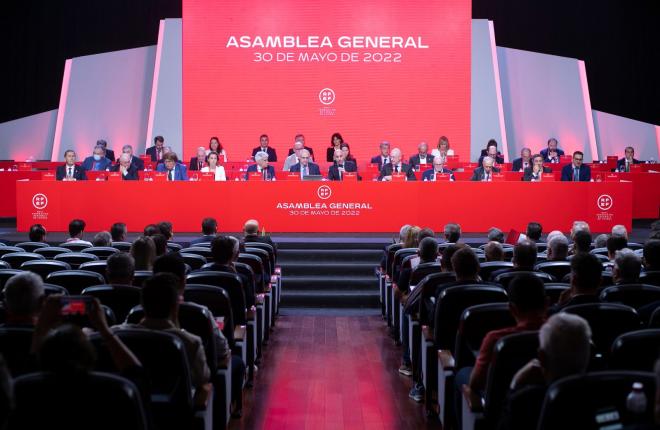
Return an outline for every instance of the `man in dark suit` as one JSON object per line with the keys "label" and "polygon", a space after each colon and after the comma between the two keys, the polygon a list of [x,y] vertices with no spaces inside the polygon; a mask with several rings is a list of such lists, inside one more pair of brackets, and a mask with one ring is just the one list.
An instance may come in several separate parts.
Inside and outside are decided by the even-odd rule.
{"label": "man in dark suit", "polygon": [[301,174],[301,178],[310,175],[321,175],[320,171],[319,166],[314,163],[310,162],[311,157],[309,151],[305,149],[302,149],[299,162],[290,168],[290,172],[297,172]]}
{"label": "man in dark suit", "polygon": [[270,236],[266,235],[259,235],[259,222],[253,219],[247,221],[244,225],[244,237],[243,242],[246,243],[254,242],[261,243],[265,243],[272,246],[274,253],[276,259],[277,257],[277,246],[272,240]]}
{"label": "man in dark suit", "polygon": [[492,181],[492,173],[499,173],[501,169],[493,167],[494,159],[489,156],[485,156],[482,161],[482,166],[475,169],[472,176],[471,181],[479,181],[488,182]]}
{"label": "man in dark suit", "polygon": [[[300,134],[297,134],[294,139],[294,145],[296,141],[297,142],[301,142],[303,145],[303,149],[307,149],[310,153],[311,160],[314,160],[314,156],[313,149],[310,147],[305,146],[305,139],[304,135]],[[290,148],[288,152],[288,156],[289,156],[293,155],[295,151],[294,148]]]}
{"label": "man in dark suit", "polygon": [[258,152],[267,152],[269,161],[277,162],[277,157],[276,150],[273,148],[268,146],[269,144],[269,138],[266,134],[260,135],[260,146],[253,148],[252,153],[253,160]]}
{"label": "man in dark suit", "polygon": [[381,181],[392,181],[392,175],[396,173],[405,174],[406,180],[411,181],[415,181],[416,179],[412,166],[401,162],[402,155],[400,149],[394,148],[390,154],[391,161],[382,167],[380,173],[378,180]]}
{"label": "man in dark suit", "polygon": [[[239,240],[232,236],[221,236],[219,235],[211,240],[211,251],[213,258],[213,263],[201,270],[218,271],[228,273],[232,273],[238,275],[242,282],[244,288],[248,286],[248,278],[244,275],[237,272],[234,263],[237,261],[239,253]],[[247,296],[245,300],[250,300]]]}
{"label": "man in dark suit", "polygon": [[56,180],[61,181],[67,181],[86,180],[85,170],[80,166],[75,165],[76,159],[76,155],[75,151],[69,149],[65,151],[64,156],[65,160],[65,164],[57,167],[56,170]]}
{"label": "man in dark suit", "polygon": [[537,254],[537,245],[532,241],[526,239],[515,245],[513,252],[513,259],[512,257],[513,268],[505,268],[491,272],[490,281],[495,281],[495,278],[501,274],[510,272],[521,271],[533,271],[534,265],[536,264]]}
{"label": "man in dark suit", "polygon": [[87,158],[83,161],[82,166],[85,171],[102,171],[109,170],[112,165],[112,161],[105,157],[105,147],[99,145],[94,148],[93,155]]}
{"label": "man in dark suit", "polygon": [[178,158],[176,153],[172,152],[169,152],[164,155],[164,163],[157,165],[157,172],[167,172],[167,181],[187,181],[188,179],[186,166],[181,163],[178,163]]}
{"label": "man in dark suit", "polygon": [[573,159],[572,163],[563,167],[562,170],[561,181],[576,181],[587,182],[591,180],[591,172],[590,167],[583,164],[583,160],[584,154],[580,151],[575,151],[573,154]]}
{"label": "man in dark suit", "polygon": [[371,158],[370,163],[374,164],[378,164],[379,170],[383,168],[382,167],[390,162],[390,143],[386,141],[381,142],[379,147],[381,152],[380,154]]}
{"label": "man in dark suit", "polygon": [[449,174],[450,181],[454,181],[455,179],[452,171],[444,167],[444,159],[441,155],[437,157],[433,158],[433,168],[427,170],[423,172],[422,177],[422,181],[436,181],[436,174]]}
{"label": "man in dark suit", "polygon": [[577,253],[571,259],[571,274],[570,278],[571,288],[562,293],[558,303],[549,308],[548,314],[558,313],[567,306],[599,302],[599,290],[602,276],[603,268],[602,264],[595,255],[588,253]]}
{"label": "man in dark suit", "polygon": [[428,144],[425,142],[421,142],[418,146],[418,153],[412,156],[409,160],[409,164],[416,170],[420,170],[420,164],[430,164],[434,161],[434,156],[428,153]]}
{"label": "man in dark suit", "polygon": [[497,148],[497,142],[492,138],[488,143],[484,154],[484,150],[482,150],[482,154],[478,161],[478,165],[482,165],[483,159],[487,156],[492,158],[496,164],[500,164],[504,163],[504,158]]}
{"label": "man in dark suit", "polygon": [[[136,170],[141,171],[139,170],[144,170],[144,161],[138,157],[133,156],[133,150],[132,146],[127,144],[122,147],[122,153],[127,153],[130,157],[130,161],[133,166],[135,166]],[[117,159],[116,162],[119,163],[119,159]]]}
{"label": "man in dark suit", "polygon": [[640,161],[634,158],[634,148],[630,146],[625,148],[625,154],[624,158],[618,160],[617,162],[616,171],[621,172],[629,172],[631,164],[640,164]]}
{"label": "man in dark suit", "polygon": [[255,172],[262,173],[263,179],[268,181],[275,180],[275,171],[273,167],[268,164],[269,160],[268,153],[260,151],[254,155],[256,163],[248,167],[245,176],[244,175],[245,180],[249,180],[249,174]]}
{"label": "man in dark suit", "polygon": [[525,181],[541,181],[543,173],[552,173],[551,169],[543,165],[543,157],[539,154],[535,154],[532,158],[532,166],[525,169],[522,180]]}
{"label": "man in dark suit", "polygon": [[541,150],[540,153],[543,157],[546,163],[559,163],[559,157],[564,155],[564,151],[558,148],[558,141],[554,138],[550,138],[547,143],[547,148]]}
{"label": "man in dark suit", "polygon": [[111,171],[116,172],[120,172],[123,180],[138,180],[137,168],[131,163],[131,159],[130,155],[126,153],[122,153],[119,159],[119,163],[111,168]]}
{"label": "man in dark suit", "polygon": [[209,218],[204,218],[201,225],[202,229],[203,236],[192,240],[189,244],[192,246],[203,243],[208,243],[212,241],[216,237],[217,231],[217,222],[215,218],[207,217]]}
{"label": "man in dark suit", "polygon": [[152,162],[158,162],[163,159],[164,154],[165,156],[164,145],[164,138],[161,136],[155,136],[154,139],[154,146],[146,149],[146,155],[150,156]]}
{"label": "man in dark suit", "polygon": [[115,155],[113,150],[107,148],[107,141],[102,139],[100,139],[96,141],[96,146],[103,146],[105,153],[106,158],[107,158],[112,162],[114,162],[115,158],[114,159]]}
{"label": "man in dark suit", "polygon": [[521,157],[514,159],[512,165],[512,171],[517,172],[523,172],[525,168],[531,167],[532,160],[531,159],[531,150],[526,147],[521,149]]}
{"label": "man in dark suit", "polygon": [[189,171],[200,171],[204,167],[206,160],[206,147],[198,147],[196,156],[191,158],[189,166]]}
{"label": "man in dark suit", "polygon": [[357,167],[354,162],[344,160],[344,152],[340,149],[334,151],[334,164],[329,168],[328,179],[334,181],[343,180],[343,176],[345,172],[357,172]]}

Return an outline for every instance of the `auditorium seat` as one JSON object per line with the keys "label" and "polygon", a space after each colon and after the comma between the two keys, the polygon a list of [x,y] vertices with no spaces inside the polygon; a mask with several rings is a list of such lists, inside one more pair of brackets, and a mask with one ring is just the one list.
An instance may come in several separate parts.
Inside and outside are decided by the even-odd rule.
{"label": "auditorium seat", "polygon": [[606,247],[603,247],[599,248],[595,248],[590,251],[591,254],[598,255],[608,256],[608,251]]}
{"label": "auditorium seat", "polygon": [[[249,281],[250,274],[245,268],[239,268],[238,264],[245,264],[252,270],[255,283],[255,289],[251,293],[248,287],[245,289],[247,301],[248,295],[254,293],[254,298],[250,298],[250,301],[256,302],[258,298],[263,297],[263,308],[262,306],[264,325],[264,330],[261,334],[264,340],[268,340],[269,336],[269,331],[265,327],[274,325],[274,317],[277,312],[277,305],[279,289],[275,290],[270,282],[270,277],[265,269],[261,258],[253,254],[241,253],[238,257],[236,268],[237,272],[247,276]],[[259,305],[256,310],[259,312]]]}
{"label": "auditorium seat", "polygon": [[385,252],[385,274],[392,277],[392,268],[395,252],[403,248],[403,243],[396,243],[390,245],[386,247]]}
{"label": "auditorium seat", "polygon": [[436,273],[440,273],[442,270],[440,263],[421,263],[413,270],[410,276],[410,285],[416,285],[424,278],[429,275]]}
{"label": "auditorium seat", "polygon": [[181,244],[169,241],[167,243],[167,248],[169,252],[177,252],[181,251],[183,247]]}
{"label": "auditorium seat", "polygon": [[71,250],[66,248],[58,247],[52,247],[48,247],[38,248],[34,252],[43,256],[48,259],[52,259],[56,256],[61,254],[74,252]]}
{"label": "auditorium seat", "polygon": [[512,247],[504,247],[503,250],[503,257],[504,261],[509,262],[511,262],[513,258],[514,248]]}
{"label": "auditorium seat", "polygon": [[645,271],[640,274],[640,282],[660,287],[660,270],[656,271]]}
{"label": "auditorium seat", "polygon": [[47,296],[52,294],[69,295],[68,291],[65,287],[58,285],[48,283],[44,283],[43,285],[44,289],[44,294]]}
{"label": "auditorium seat", "polygon": [[644,246],[642,244],[634,242],[628,242],[626,247],[634,251],[637,250],[643,250]]}
{"label": "auditorium seat", "polygon": [[212,254],[210,248],[205,247],[193,246],[194,247],[185,248],[181,250],[181,253],[198,255],[204,257],[206,260],[206,262],[211,262],[213,259]]}
{"label": "auditorium seat", "polygon": [[238,262],[243,263],[249,266],[252,270],[254,272],[256,284],[257,286],[256,293],[262,293],[266,291],[268,287],[269,283],[269,277],[264,268],[261,258],[255,255],[251,254],[244,253],[240,253],[237,260]]}
{"label": "auditorium seat", "polygon": [[102,275],[95,272],[84,270],[64,270],[49,274],[46,279],[48,283],[63,286],[73,295],[78,295],[86,288],[91,286],[103,284],[105,281]]}
{"label": "auditorium seat", "polygon": [[625,333],[616,338],[613,343],[609,363],[609,369],[632,370],[653,372],[655,363],[660,356],[660,329],[644,329]]}
{"label": "auditorium seat", "polygon": [[[97,261],[93,261],[82,263],[79,267],[80,270],[86,270],[98,273],[106,279],[107,273],[107,260],[99,260]],[[107,283],[107,278],[106,281]]]}
{"label": "auditorium seat", "polygon": [[535,271],[539,271],[550,274],[557,280],[561,280],[565,275],[570,273],[571,269],[570,262],[566,261],[545,261],[537,264],[534,268]]}
{"label": "auditorium seat", "polygon": [[66,270],[71,270],[71,266],[67,263],[62,261],[48,260],[31,260],[23,263],[20,267],[21,270],[27,270],[37,274],[43,279],[45,280],[49,274],[57,271]]}
{"label": "auditorium seat", "polygon": [[272,274],[274,276],[274,261],[271,261],[269,253],[266,250],[249,246],[246,246],[245,253],[255,255],[261,259],[264,266],[265,276],[270,284]]}
{"label": "auditorium seat", "polygon": [[0,257],[1,257],[7,254],[21,252],[25,252],[25,249],[14,246],[2,246],[4,247],[0,247]]}
{"label": "auditorium seat", "polygon": [[9,264],[12,268],[17,269],[26,261],[39,260],[45,260],[44,256],[39,254],[28,252],[15,252],[2,255],[1,259]]}
{"label": "auditorium seat", "polygon": [[95,247],[85,248],[82,252],[87,254],[91,254],[97,256],[101,260],[107,260],[110,255],[120,252],[117,248],[111,247]]}
{"label": "auditorium seat", "polygon": [[513,268],[513,263],[509,262],[497,261],[493,261],[489,262],[485,262],[480,264],[480,270],[479,274],[482,280],[486,281],[490,279],[491,274],[496,271],[502,269],[508,269]]}
{"label": "auditorium seat", "polygon": [[547,252],[547,243],[543,242],[536,242],[537,252],[538,253],[543,253]]}
{"label": "auditorium seat", "polygon": [[601,291],[600,298],[601,302],[620,303],[638,309],[643,306],[660,300],[660,287],[642,284],[626,284],[624,285],[610,286]]}
{"label": "auditorium seat", "polygon": [[4,289],[4,287],[8,279],[15,275],[23,272],[23,270],[15,269],[0,269],[0,290]]}
{"label": "auditorium seat", "polygon": [[514,277],[521,275],[531,275],[541,279],[545,283],[554,282],[556,281],[554,277],[548,273],[536,271],[512,271],[498,275],[494,280],[495,282],[500,284],[506,289],[508,289],[509,284]]}
{"label": "auditorium seat", "polygon": [[633,383],[639,382],[643,383],[647,401],[647,408],[643,417],[646,422],[653,423],[653,411],[656,386],[655,375],[649,372],[625,371],[608,371],[606,372],[596,372],[567,377],[557,381],[550,386],[546,394],[539,421],[538,430],[595,429],[599,428],[596,423],[596,417],[608,412],[620,411],[619,415],[625,420],[626,399],[631,390]]}
{"label": "auditorium seat", "polygon": [[60,244],[57,246],[69,249],[73,252],[80,252],[85,249],[91,247],[91,245],[89,244],[78,242],[65,242]]}
{"label": "auditorium seat", "polygon": [[571,286],[567,283],[551,282],[553,283],[545,283],[544,286],[546,295],[549,299],[551,305],[558,303],[561,294]]}
{"label": "auditorium seat", "polygon": [[97,256],[80,252],[72,252],[60,254],[55,256],[54,259],[60,261],[64,261],[70,264],[73,269],[77,269],[83,263],[91,261],[98,261],[99,259]]}
{"label": "auditorium seat", "polygon": [[0,353],[4,358],[12,377],[16,377],[28,373],[38,371],[36,356],[31,353],[32,345],[32,341],[34,329],[27,327],[0,327]]}
{"label": "auditorium seat", "polygon": [[111,245],[112,247],[117,249],[122,252],[130,252],[130,249],[132,245],[130,242],[114,241],[113,241]]}
{"label": "auditorium seat", "polygon": [[134,273],[133,282],[133,286],[141,287],[144,281],[148,278],[152,276],[153,276],[153,272],[150,270],[135,270]]}
{"label": "auditorium seat", "polygon": [[203,265],[207,263],[206,257],[202,255],[190,253],[185,252],[185,248],[180,254],[186,264],[190,266],[192,270],[196,270],[200,269]]}
{"label": "auditorium seat", "polygon": [[11,267],[12,266],[8,263],[4,261],[0,260],[0,269],[10,269]]}
{"label": "auditorium seat", "polygon": [[113,312],[117,321],[121,323],[125,320],[132,308],[140,304],[141,289],[133,286],[115,285],[96,285],[98,286],[87,287],[80,293],[85,296],[92,296],[98,298],[101,303],[109,307]]}
{"label": "auditorium seat", "polygon": [[397,282],[399,275],[402,265],[403,260],[405,257],[418,254],[418,248],[401,248],[395,252],[392,264],[392,269],[391,273],[388,273],[392,282]]}
{"label": "auditorium seat", "polygon": [[245,246],[251,248],[257,248],[262,249],[268,252],[269,256],[269,258],[273,266],[274,267],[277,261],[276,259],[275,252],[274,248],[269,244],[268,243],[256,242],[247,242],[246,241]]}
{"label": "auditorium seat", "polygon": [[42,242],[35,242],[29,241],[27,242],[21,242],[16,244],[15,246],[23,249],[27,252],[33,252],[37,249],[46,247],[50,246],[46,243]]}

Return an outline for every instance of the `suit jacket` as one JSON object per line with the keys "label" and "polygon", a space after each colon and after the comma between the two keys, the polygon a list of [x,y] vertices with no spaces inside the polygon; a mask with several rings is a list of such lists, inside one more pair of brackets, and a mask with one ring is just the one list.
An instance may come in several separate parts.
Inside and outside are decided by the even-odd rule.
{"label": "suit jacket", "polygon": [[[540,151],[540,155],[543,156],[545,162],[551,162],[551,161],[548,157],[548,150],[549,149],[545,148]],[[558,148],[557,149],[557,153],[558,157],[565,155],[564,151]]]}
{"label": "suit jacket", "polygon": [[[416,167],[420,165],[420,158],[419,154],[414,154],[409,160],[409,164],[413,166],[414,167]],[[434,156],[427,152],[426,163],[431,164],[432,164],[434,157]]]}
{"label": "suit jacket", "polygon": [[[329,167],[328,179],[332,181],[342,180],[344,178],[340,176],[338,164],[334,164]],[[344,172],[357,172],[357,168],[355,164],[349,161],[344,161]]]}
{"label": "suit jacket", "polygon": [[[150,146],[152,147],[147,148],[145,153],[150,156],[152,161],[155,162],[161,161],[157,158],[157,154],[156,147],[154,146]],[[161,156],[161,158],[163,154],[164,155],[163,153]]]}
{"label": "suit jacket", "polygon": [[209,243],[217,236],[214,234],[211,235],[205,235],[201,237],[191,240],[190,244],[191,246],[202,243]]}
{"label": "suit jacket", "polygon": [[98,163],[99,167],[98,171],[104,171],[108,169],[112,166],[112,161],[107,158],[103,158],[97,162],[90,156],[83,161],[82,166],[85,171],[89,171],[94,170],[93,168],[95,163]]}
{"label": "suit jacket", "polygon": [[[309,162],[308,165],[308,175],[321,175],[320,170],[318,165],[314,163]],[[300,172],[302,168],[301,164],[299,163],[298,163],[290,167],[292,168],[288,171],[293,172]]]}
{"label": "suit jacket", "polygon": [[[383,164],[383,159],[381,155],[377,155],[377,156],[372,157],[370,161],[372,164],[376,163],[379,165],[379,169],[382,169],[384,163]],[[388,155],[388,163],[390,159],[391,161],[391,159]]]}
{"label": "suit jacket", "polygon": [[[504,159],[502,155],[499,153],[498,152],[495,158],[495,163],[498,164],[502,164],[504,163]],[[482,155],[478,160],[478,163],[476,163],[480,166],[482,166],[482,162],[486,155]]]}
{"label": "suit jacket", "polygon": [[[529,167],[524,170],[523,178],[522,176],[521,180],[524,181],[532,181],[533,177],[533,172],[531,167]],[[549,168],[544,166],[543,169],[543,173],[552,173],[552,169]]]}
{"label": "suit jacket", "polygon": [[106,153],[105,157],[109,159],[111,162],[115,160],[115,156],[114,151],[110,149],[106,149]]}
{"label": "suit jacket", "polygon": [[[138,176],[137,169],[132,163],[129,167],[127,174],[121,176],[123,180],[138,180]],[[111,171],[116,172],[120,172],[120,165],[118,164],[111,168]]]}
{"label": "suit jacket", "polygon": [[[573,165],[572,163],[563,167],[561,173],[561,181],[573,181]],[[579,170],[579,181],[583,181],[587,182],[591,180],[591,171],[589,166],[582,164]]]}
{"label": "suit jacket", "polygon": [[[471,181],[481,181],[484,179],[485,173],[483,167],[479,167],[474,170],[473,175],[471,179]],[[493,173],[499,173],[501,169],[493,167],[492,172]]]}
{"label": "suit jacket", "polygon": [[[431,169],[425,170],[422,175],[422,181],[433,181],[434,179],[434,170],[432,167]],[[452,171],[448,169],[443,167],[443,169],[441,173],[445,173],[450,175],[450,180],[454,182],[455,178]]]}
{"label": "suit jacket", "polygon": [[[132,155],[131,159],[131,163],[134,167],[135,165],[136,170],[144,170],[144,161],[138,157]],[[119,164],[119,158],[118,157],[115,164]]]}
{"label": "suit jacket", "polygon": [[[81,166],[75,165],[73,172],[73,177],[77,180],[86,180],[85,170]],[[56,180],[63,180],[66,176],[66,164],[56,167]]]}
{"label": "suit jacket", "polygon": [[[246,171],[245,178],[247,180],[249,180],[249,173],[256,172],[258,172],[258,165],[254,164],[248,167]],[[273,180],[275,177],[275,171],[273,166],[269,165],[266,170],[267,170],[268,174],[269,180]]]}
{"label": "suit jacket", "polygon": [[295,154],[291,154],[286,158],[284,163],[283,166],[283,170],[286,171],[290,171],[291,166],[295,165],[299,162],[298,159]]}
{"label": "suit jacket", "polygon": [[[314,158],[313,155],[313,149],[310,147],[304,146],[304,149],[308,150],[310,153],[310,157],[311,155],[312,159]],[[292,148],[290,148],[288,152],[288,156],[293,155],[294,153],[294,149]]]}
{"label": "suit jacket", "polygon": [[[198,167],[198,157],[193,157],[190,159],[189,170],[191,171],[195,171],[200,170]],[[202,161],[205,162],[205,160]]]}
{"label": "suit jacket", "polygon": [[[187,181],[188,179],[186,166],[177,162],[174,169],[174,181]],[[159,172],[165,172],[169,174],[167,169],[164,164],[159,164],[156,170]]]}
{"label": "suit jacket", "polygon": [[[267,152],[269,157],[268,160],[271,162],[276,162],[277,160],[276,150],[268,145],[265,152]],[[259,152],[263,151],[260,145],[252,150],[252,158],[253,156],[253,159],[257,152]]]}
{"label": "suit jacket", "polygon": [[[401,163],[401,173],[405,173],[407,180],[411,181],[415,181],[416,179],[413,168],[409,165],[405,163]],[[393,174],[394,168],[391,162],[384,165],[381,170],[378,180],[382,180],[384,176],[389,176]]]}
{"label": "suit jacket", "polygon": [[[514,159],[513,164],[512,162],[512,167],[511,171],[519,172],[519,171],[523,170],[523,161],[521,157]],[[528,162],[528,164],[531,168],[532,163],[531,159]]]}
{"label": "suit jacket", "polygon": [[[616,170],[617,171],[622,172],[620,171],[625,171],[625,158],[622,158],[617,161]],[[636,159],[633,158],[633,164],[640,164],[640,161]]]}

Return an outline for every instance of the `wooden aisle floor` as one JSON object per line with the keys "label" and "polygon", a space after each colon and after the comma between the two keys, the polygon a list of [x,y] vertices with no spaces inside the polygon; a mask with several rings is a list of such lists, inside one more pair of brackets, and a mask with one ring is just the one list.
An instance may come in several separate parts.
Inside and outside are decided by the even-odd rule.
{"label": "wooden aisle floor", "polygon": [[437,422],[427,423],[422,406],[407,397],[412,381],[398,373],[401,351],[387,334],[386,325],[379,316],[314,316],[295,315],[279,317],[276,328],[271,337],[255,380],[254,387],[245,393],[243,420],[231,420],[230,429],[315,429],[402,429],[441,428]]}

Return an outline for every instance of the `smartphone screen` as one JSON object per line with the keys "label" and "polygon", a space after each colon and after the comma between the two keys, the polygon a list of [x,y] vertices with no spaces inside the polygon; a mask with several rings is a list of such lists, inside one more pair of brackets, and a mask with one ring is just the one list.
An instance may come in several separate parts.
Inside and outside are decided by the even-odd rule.
{"label": "smartphone screen", "polygon": [[62,305],[61,310],[61,315],[85,315],[86,313],[92,298],[89,296],[62,296],[60,300]]}

